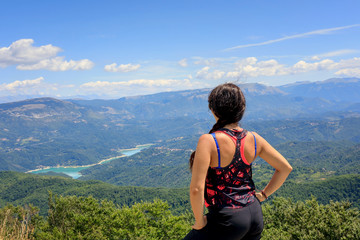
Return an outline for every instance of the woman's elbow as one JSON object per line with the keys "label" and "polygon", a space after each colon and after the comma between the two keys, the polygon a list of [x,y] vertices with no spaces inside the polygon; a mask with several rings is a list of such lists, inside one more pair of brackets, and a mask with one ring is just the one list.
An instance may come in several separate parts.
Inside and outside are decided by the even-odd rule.
{"label": "woman's elbow", "polygon": [[190,186],[190,194],[193,195],[203,194],[204,190],[204,187],[200,186]]}
{"label": "woman's elbow", "polygon": [[279,173],[290,174],[290,173],[293,169],[291,165],[285,165],[281,167],[276,169]]}
{"label": "woman's elbow", "polygon": [[293,169],[291,165],[286,165],[288,166],[284,167],[283,171],[289,174],[290,174],[290,173]]}

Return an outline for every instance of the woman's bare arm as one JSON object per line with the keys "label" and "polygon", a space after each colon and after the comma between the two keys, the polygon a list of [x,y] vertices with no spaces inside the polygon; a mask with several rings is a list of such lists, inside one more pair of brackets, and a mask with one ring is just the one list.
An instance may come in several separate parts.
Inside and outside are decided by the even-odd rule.
{"label": "woman's bare arm", "polygon": [[[275,149],[263,138],[259,135],[255,133],[256,138],[258,143],[258,155],[268,163],[275,169],[273,176],[267,185],[263,190],[263,191],[267,197],[274,193],[278,189],[279,189],[286,179],[292,170],[291,166],[285,158]],[[261,201],[265,200],[265,196],[261,193],[257,193],[256,195],[259,199]]]}
{"label": "woman's bare arm", "polygon": [[204,196],[205,182],[208,169],[210,165],[211,153],[211,148],[213,147],[214,143],[212,136],[208,134],[203,134],[199,139],[194,160],[192,171],[192,176],[190,186],[190,200],[195,219],[195,223],[193,226],[194,229],[199,229],[203,228],[206,224],[206,219],[203,214],[204,212]]}

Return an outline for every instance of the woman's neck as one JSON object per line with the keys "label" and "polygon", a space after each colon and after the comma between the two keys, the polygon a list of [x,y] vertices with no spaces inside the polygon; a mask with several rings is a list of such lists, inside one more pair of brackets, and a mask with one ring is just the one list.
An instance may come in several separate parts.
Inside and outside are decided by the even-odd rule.
{"label": "woman's neck", "polygon": [[230,123],[232,124],[228,124],[223,127],[223,128],[232,129],[236,129],[240,130],[239,124],[237,123]]}

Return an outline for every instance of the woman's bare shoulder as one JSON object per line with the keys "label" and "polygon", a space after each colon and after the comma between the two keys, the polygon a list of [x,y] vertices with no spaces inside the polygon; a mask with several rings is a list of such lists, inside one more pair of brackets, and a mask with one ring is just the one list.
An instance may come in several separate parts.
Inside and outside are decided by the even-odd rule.
{"label": "woman's bare shoulder", "polygon": [[200,136],[198,141],[198,145],[206,145],[210,144],[213,140],[214,142],[212,135],[210,134],[204,134]]}

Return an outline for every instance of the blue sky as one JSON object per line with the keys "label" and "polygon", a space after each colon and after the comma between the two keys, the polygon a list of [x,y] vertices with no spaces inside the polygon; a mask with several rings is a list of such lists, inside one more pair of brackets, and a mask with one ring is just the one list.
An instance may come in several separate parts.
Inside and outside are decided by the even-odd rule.
{"label": "blue sky", "polygon": [[268,85],[276,86],[301,81],[319,81],[334,77],[360,77],[360,1],[321,1],[291,1],[287,0],[263,1],[199,1],[195,0],[189,1],[139,1],[93,1],[89,0],[63,1],[21,1],[13,0],[1,2],[0,28],[0,97],[11,99],[22,98],[26,96],[47,96],[63,98],[80,96],[90,98],[118,98],[124,96],[148,94],[157,92],[210,87],[226,81],[237,82],[258,82]]}

